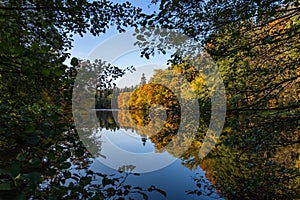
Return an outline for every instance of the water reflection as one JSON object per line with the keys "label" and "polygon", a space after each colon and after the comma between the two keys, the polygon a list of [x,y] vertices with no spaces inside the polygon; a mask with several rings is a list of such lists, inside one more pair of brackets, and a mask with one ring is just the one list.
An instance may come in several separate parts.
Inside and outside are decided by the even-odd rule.
{"label": "water reflection", "polygon": [[[205,176],[205,172],[201,168],[199,164],[192,169],[187,168],[181,159],[183,155],[181,153],[182,145],[189,145],[193,139],[187,137],[177,141],[172,141],[171,145],[163,147],[162,143],[164,139],[162,134],[154,134],[159,133],[166,123],[162,120],[149,120],[149,116],[150,115],[152,119],[166,119],[166,114],[156,108],[156,110],[149,112],[141,110],[124,110],[108,112],[110,111],[96,111],[99,112],[105,112],[105,114],[97,114],[97,116],[106,117],[99,120],[99,127],[100,125],[100,121],[106,119],[110,120],[114,118],[118,122],[116,127],[111,127],[105,130],[101,129],[99,133],[101,136],[102,144],[101,153],[108,157],[115,157],[119,156],[118,160],[114,160],[113,163],[119,166],[121,166],[125,159],[121,154],[121,153],[112,155],[114,148],[105,145],[109,142],[102,137],[108,137],[110,142],[119,148],[125,151],[141,154],[144,153],[142,156],[147,158],[146,153],[154,153],[157,157],[153,157],[148,161],[137,162],[137,165],[148,163],[152,164],[156,162],[163,162],[167,159],[172,159],[172,162],[161,169],[155,171],[151,165],[149,173],[144,173],[137,179],[133,178],[131,183],[136,183],[140,185],[146,186],[150,184],[154,185],[164,190],[168,195],[167,199],[199,199],[200,192],[192,192],[198,189],[197,185],[202,185],[201,192],[201,198],[206,199],[215,198],[219,197],[214,188]],[[105,159],[99,158],[93,164],[93,170],[106,169],[108,173],[114,171],[105,165]],[[173,138],[176,132],[172,132],[172,125],[167,133],[172,134]],[[199,131],[198,136],[199,138],[203,138],[201,134],[205,133],[205,128],[203,131]],[[139,166],[133,165],[133,172],[138,169]],[[179,115],[173,115],[174,121],[179,121],[175,116],[179,117]],[[194,141],[192,147],[194,148],[199,142]],[[147,122],[148,126],[144,126],[143,120],[148,120]],[[200,176],[202,176],[201,181],[195,179]],[[161,117],[154,118],[153,115],[160,115]],[[154,199],[161,198],[149,195]],[[127,164],[134,162],[129,160]],[[180,150],[176,151],[177,147]]]}
{"label": "water reflection", "polygon": [[[83,144],[88,144],[94,152],[88,152],[74,130],[63,131],[47,125],[24,130],[29,139],[15,141],[17,146],[9,148],[2,144],[0,154],[0,199],[66,199],[89,199],[93,198],[104,199],[126,199],[130,197],[136,199],[146,198],[145,194],[150,199],[213,199],[221,197],[228,199],[299,199],[300,183],[300,151],[299,145],[300,115],[299,111],[292,110],[288,112],[275,111],[269,112],[248,112],[232,113],[227,116],[225,127],[218,144],[206,158],[202,159],[198,155],[209,119],[203,114],[198,132],[194,138],[183,138],[177,141],[172,140],[170,145],[164,146],[158,143],[163,139],[156,139],[152,133],[165,125],[159,121],[147,123],[151,126],[139,126],[130,119],[148,119],[139,112],[118,111],[103,111],[97,112],[98,120],[98,128],[96,133],[86,129],[86,140]],[[115,141],[119,141],[119,146],[133,152],[154,152],[158,154],[165,154],[175,159],[174,163],[158,171],[141,174],[135,174],[136,166],[125,163],[119,166],[119,172],[104,165],[98,160],[106,158],[105,145],[99,132],[105,133]],[[30,136],[33,132],[44,133],[39,135],[38,140]],[[185,145],[189,147],[183,154],[177,149]],[[160,119],[166,119],[166,115],[157,110],[156,115],[161,115]],[[133,142],[128,145],[123,138],[130,138]],[[96,155],[97,160],[91,155]]]}
{"label": "water reflection", "polygon": [[[299,132],[300,128],[299,117],[299,112],[290,112],[290,114],[281,112],[258,112],[254,113],[242,112],[238,114],[228,114],[225,128],[218,144],[206,158],[201,159],[198,153],[202,143],[203,137],[207,129],[207,119],[202,118],[202,124],[195,138],[193,138],[191,144],[188,138],[183,138],[180,142],[172,141],[171,148],[162,144],[163,139],[161,134],[153,135],[159,128],[163,127],[163,123],[154,122],[150,124],[148,113],[144,111],[121,111],[117,113],[118,126],[119,130],[133,131],[138,142],[142,148],[145,143],[152,143],[156,152],[165,152],[175,157],[180,159],[172,165],[175,169],[174,174],[182,173],[182,167],[189,171],[191,177],[193,177],[194,185],[185,190],[185,194],[182,198],[201,196],[201,197],[210,196],[218,197],[217,193],[229,199],[234,199],[238,198],[245,199],[294,199],[299,197],[300,185],[300,163]],[[189,145],[188,150],[183,154],[176,153],[176,148],[180,148],[186,143]],[[103,115],[113,119],[112,113]],[[149,126],[143,126],[143,119]],[[183,167],[176,166],[180,164]],[[206,181],[209,180],[212,184]]]}
{"label": "water reflection", "polygon": [[300,136],[299,111],[284,112],[280,111],[264,111],[255,113],[245,112],[241,112],[227,117],[226,126],[222,135],[221,142],[200,164],[208,173],[208,177],[225,197],[229,199],[235,198],[242,199],[297,199],[300,194],[300,167],[299,163],[300,159],[299,136]]}

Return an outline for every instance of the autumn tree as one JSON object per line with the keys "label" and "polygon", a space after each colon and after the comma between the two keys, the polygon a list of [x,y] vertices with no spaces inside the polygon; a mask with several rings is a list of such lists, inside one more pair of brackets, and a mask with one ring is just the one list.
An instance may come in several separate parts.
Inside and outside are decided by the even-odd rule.
{"label": "autumn tree", "polygon": [[[284,1],[244,1],[234,0],[230,1],[200,0],[194,1],[172,0],[153,0],[152,2],[160,5],[160,12],[148,16],[144,22],[145,26],[151,26],[167,28],[189,36],[199,42],[215,61],[222,76],[226,89],[228,113],[224,129],[219,144],[203,161],[197,157],[197,150],[190,149],[183,158],[188,158],[184,163],[191,168],[202,162],[211,164],[205,168],[210,169],[209,176],[224,197],[230,199],[290,199],[297,198],[299,187],[299,156],[296,152],[299,147],[299,122],[300,116],[299,75],[299,17],[299,1],[288,0]],[[161,42],[171,46],[173,41],[170,34],[161,38]],[[152,55],[153,46],[149,46],[145,54]],[[195,159],[189,159],[192,153]],[[162,52],[166,49],[157,49]]]}

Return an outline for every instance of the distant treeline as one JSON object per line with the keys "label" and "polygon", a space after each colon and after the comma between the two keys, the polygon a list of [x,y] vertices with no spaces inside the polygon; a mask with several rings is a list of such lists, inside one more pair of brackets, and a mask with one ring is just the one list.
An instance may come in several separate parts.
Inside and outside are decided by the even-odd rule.
{"label": "distant treeline", "polygon": [[96,109],[109,109],[113,108],[124,109],[128,109],[128,103],[132,92],[140,86],[146,84],[146,79],[144,73],[142,75],[140,84],[134,86],[121,88],[115,87],[117,88],[111,89],[106,89],[98,90],[95,97],[96,101],[95,106]]}
{"label": "distant treeline", "polygon": [[96,99],[95,108],[98,109],[110,109],[115,108],[124,109],[128,107],[128,105],[127,105],[130,98],[131,93],[139,86],[133,86],[129,88],[128,87],[122,88],[109,89],[99,90],[96,94],[96,96],[95,101]]}

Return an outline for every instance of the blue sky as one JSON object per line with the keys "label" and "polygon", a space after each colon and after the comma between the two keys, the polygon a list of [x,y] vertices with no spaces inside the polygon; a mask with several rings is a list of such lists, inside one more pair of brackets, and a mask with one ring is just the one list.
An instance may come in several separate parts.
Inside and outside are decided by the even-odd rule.
{"label": "blue sky", "polygon": [[[83,38],[79,35],[75,35],[74,38],[73,47],[70,52],[71,53],[71,57],[77,57],[83,59],[85,59],[100,43],[109,38],[119,33],[114,27],[110,27],[106,33],[96,37],[89,33],[85,34]],[[132,3],[135,6],[142,8],[144,12],[148,13],[157,10],[157,5],[150,4],[151,0],[132,0],[128,2]],[[120,3],[122,3],[126,1],[124,0],[113,0],[113,2]]]}
{"label": "blue sky", "polygon": [[[121,67],[135,66],[136,70],[134,73],[129,73],[117,81],[118,87],[125,86],[129,87],[133,85],[139,84],[142,73],[144,73],[148,81],[153,74],[153,69],[166,69],[166,62],[169,57],[168,56],[157,55],[149,60],[144,58],[140,58],[140,53],[138,49],[136,50],[122,55],[111,64]],[[91,56],[98,48],[109,40],[111,41],[112,39],[120,34],[114,27],[110,27],[106,33],[96,37],[89,33],[85,34],[82,38],[80,35],[75,35],[74,38],[73,47],[70,52],[72,57],[76,57],[82,59],[88,59],[92,60]],[[151,4],[151,0],[134,0],[129,2],[133,4],[134,6],[142,8],[144,13],[150,13],[158,9],[158,5]],[[120,3],[126,2],[124,0],[113,0],[113,2]],[[108,54],[110,52],[114,53],[112,46],[111,48],[107,50]],[[70,59],[65,62],[69,65]],[[128,28],[127,31],[133,30],[132,28]],[[100,53],[100,57],[102,56]]]}

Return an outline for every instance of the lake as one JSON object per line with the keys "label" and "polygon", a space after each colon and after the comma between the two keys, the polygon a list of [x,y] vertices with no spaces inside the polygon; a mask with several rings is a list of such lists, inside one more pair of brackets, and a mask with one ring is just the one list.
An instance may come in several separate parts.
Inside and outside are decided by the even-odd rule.
{"label": "lake", "polygon": [[[207,133],[210,115],[202,112],[200,118],[189,116],[182,117],[171,110],[165,111],[157,108],[152,110],[91,110],[93,126],[85,121],[90,116],[83,112],[80,125],[88,124],[89,128],[74,126],[64,129],[66,125],[62,124],[61,129],[55,124],[45,123],[41,126],[35,126],[31,125],[19,132],[19,139],[13,147],[4,145],[14,139],[6,140],[7,135],[13,133],[9,131],[1,138],[0,165],[0,199],[156,199],[297,199],[300,195],[300,148],[299,144],[300,112],[265,111],[257,112],[228,112],[222,133],[219,138],[208,138],[216,144],[204,158],[201,152]],[[199,122],[196,132],[193,122],[199,118]],[[23,122],[27,124],[32,120],[22,117]],[[62,120],[54,116],[51,120]]]}
{"label": "lake", "polygon": [[[98,144],[99,151],[91,164],[90,169],[95,172],[99,172],[107,174],[114,174],[122,171],[139,174],[138,176],[132,175],[126,179],[126,184],[143,188],[147,188],[153,185],[166,193],[166,197],[157,192],[153,192],[149,193],[149,199],[222,199],[216,191],[209,180],[205,177],[206,173],[199,164],[192,167],[188,165],[189,160],[183,158],[177,153],[175,149],[168,147],[160,149],[156,148],[160,145],[154,143],[153,135],[158,131],[158,122],[154,125],[150,123],[146,126],[139,126],[133,123],[129,111],[119,110],[96,110],[99,126],[94,130],[93,137],[94,142]],[[192,191],[198,191],[194,194]]]}

